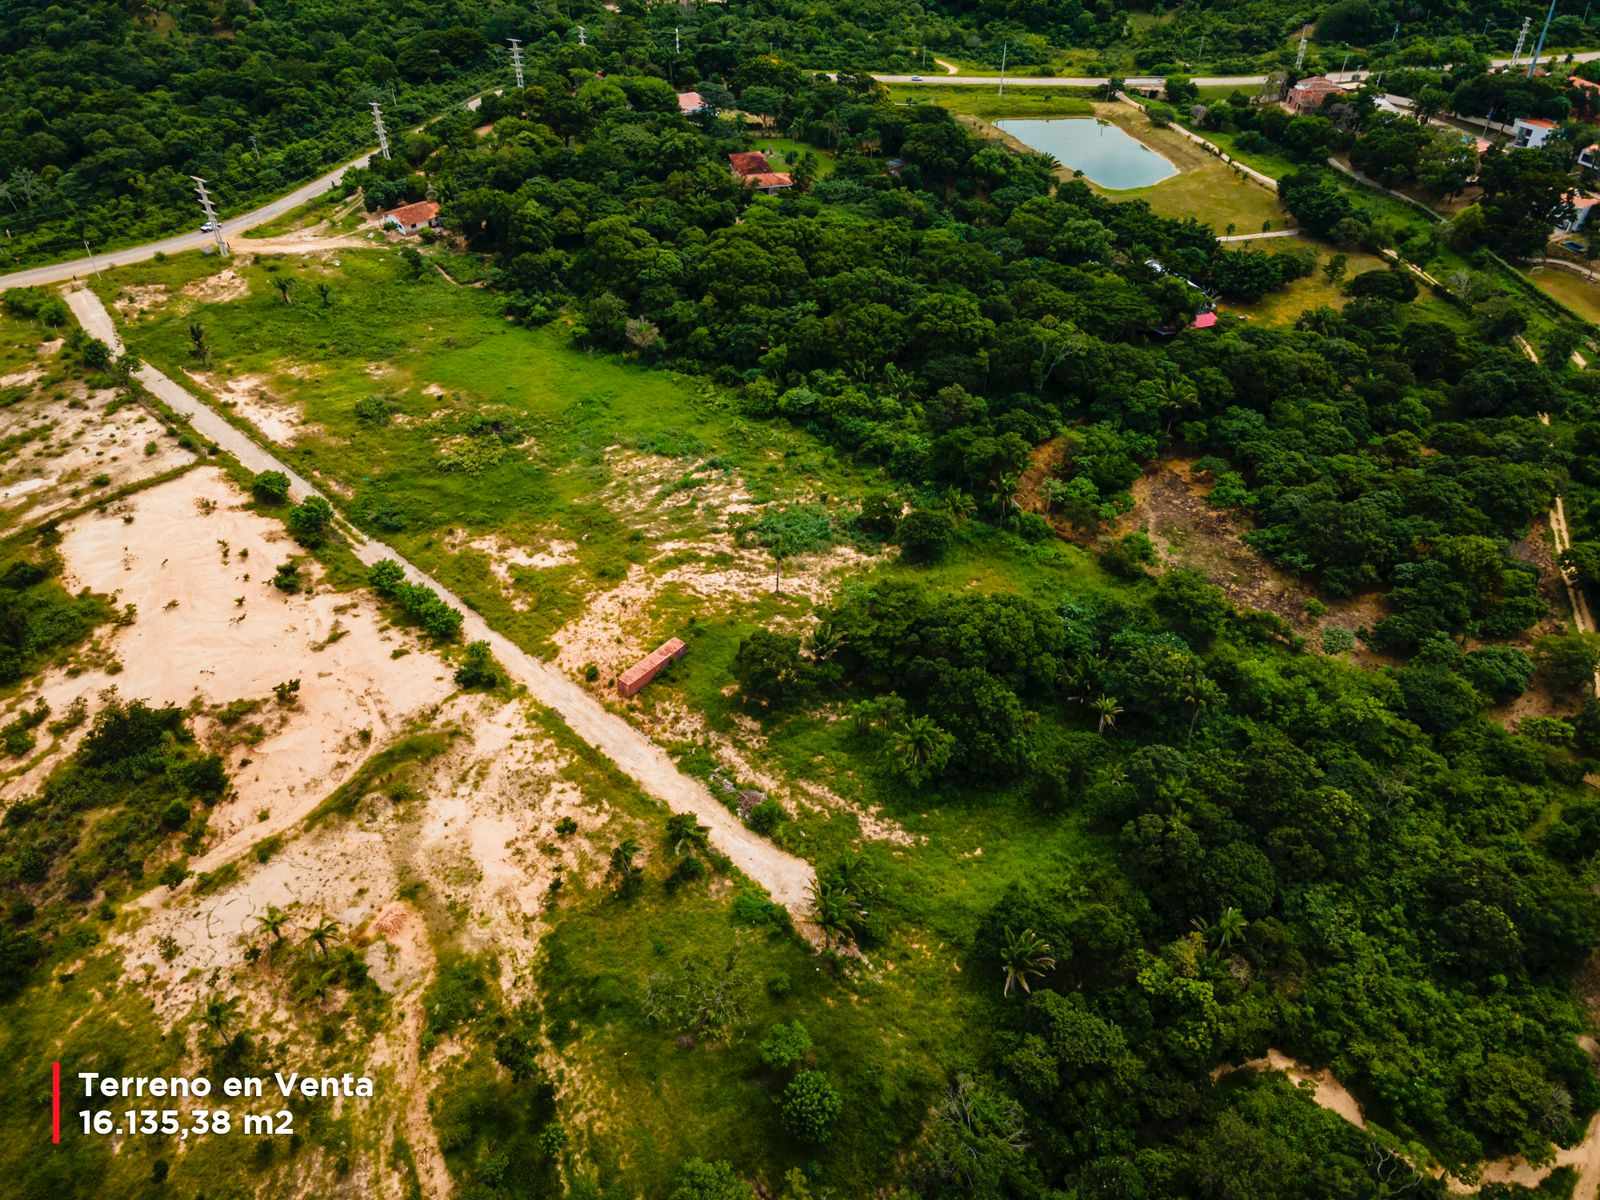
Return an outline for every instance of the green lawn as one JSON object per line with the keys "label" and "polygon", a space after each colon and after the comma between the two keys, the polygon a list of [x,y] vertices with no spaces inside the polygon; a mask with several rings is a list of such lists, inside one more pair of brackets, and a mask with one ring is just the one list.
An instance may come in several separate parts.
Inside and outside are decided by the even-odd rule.
{"label": "green lawn", "polygon": [[984,118],[1058,116],[1088,116],[1094,111],[1086,93],[1077,94],[1065,88],[1020,88],[1004,93],[977,86],[893,85],[890,89],[891,98],[898,102],[936,104],[953,112]]}
{"label": "green lawn", "polygon": [[835,153],[792,138],[772,136],[758,136],[751,139],[751,148],[765,153],[775,171],[792,171],[794,164],[807,152],[815,154],[817,163],[816,178],[821,179],[831,176],[836,168]]}

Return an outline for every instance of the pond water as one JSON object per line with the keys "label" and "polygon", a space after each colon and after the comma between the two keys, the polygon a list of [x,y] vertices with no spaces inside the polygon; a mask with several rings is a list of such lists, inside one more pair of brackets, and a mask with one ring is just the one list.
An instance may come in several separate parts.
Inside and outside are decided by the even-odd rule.
{"label": "pond water", "polygon": [[1090,118],[1040,120],[1008,119],[996,121],[996,126],[1033,149],[1052,156],[1070,170],[1080,170],[1093,182],[1107,189],[1129,189],[1150,186],[1178,173],[1178,169],[1168,160],[1117,126]]}

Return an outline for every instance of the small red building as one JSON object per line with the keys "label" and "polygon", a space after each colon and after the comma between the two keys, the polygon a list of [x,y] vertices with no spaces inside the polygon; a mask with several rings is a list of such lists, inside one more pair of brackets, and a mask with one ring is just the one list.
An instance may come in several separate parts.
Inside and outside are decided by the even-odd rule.
{"label": "small red building", "polygon": [[771,168],[764,154],[758,151],[729,153],[728,157],[733,173],[743,179],[751,176],[771,173]]}
{"label": "small red building", "polygon": [[678,637],[667,641],[617,677],[616,686],[618,693],[625,698],[634,696],[655,678],[670,663],[681,657],[686,652],[686,645]]}
{"label": "small red building", "polygon": [[438,225],[440,206],[432,201],[420,201],[391,210],[383,214],[382,225],[386,228],[396,228],[402,233],[408,235],[415,234],[423,228]]}

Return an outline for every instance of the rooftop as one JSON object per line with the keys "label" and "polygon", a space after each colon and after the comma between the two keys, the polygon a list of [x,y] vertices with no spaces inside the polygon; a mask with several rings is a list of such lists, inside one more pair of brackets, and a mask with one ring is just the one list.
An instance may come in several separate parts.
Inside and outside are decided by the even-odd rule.
{"label": "rooftop", "polygon": [[761,188],[768,188],[789,187],[793,185],[792,176],[787,173],[764,172],[743,176],[743,181],[746,185]]}
{"label": "rooftop", "polygon": [[689,114],[699,111],[705,107],[704,99],[699,92],[691,91],[677,94],[677,102],[681,113]]}
{"label": "rooftop", "polygon": [[731,153],[727,156],[735,174],[746,177],[754,175],[771,173],[771,168],[764,154],[757,151]]}
{"label": "rooftop", "polygon": [[426,224],[437,218],[441,207],[434,201],[420,201],[389,210],[383,214],[385,219],[391,218],[403,225],[417,225]]}
{"label": "rooftop", "polygon": [[1518,125],[1522,125],[1535,128],[1554,129],[1556,125],[1555,121],[1538,118],[1522,118],[1520,117],[1515,119],[1514,124]]}

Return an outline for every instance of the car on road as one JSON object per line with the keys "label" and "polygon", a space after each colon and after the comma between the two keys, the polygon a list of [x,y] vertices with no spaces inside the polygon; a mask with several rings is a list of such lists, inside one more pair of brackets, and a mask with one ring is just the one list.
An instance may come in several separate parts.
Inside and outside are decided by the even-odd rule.
{"label": "car on road", "polygon": [[911,78],[911,82],[923,82],[923,77],[919,75],[912,75]]}
{"label": "car on road", "polygon": [[200,231],[204,233],[209,233],[214,232],[217,228],[217,224],[211,221],[207,221],[200,227]]}

